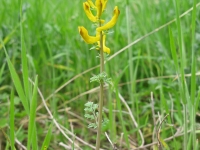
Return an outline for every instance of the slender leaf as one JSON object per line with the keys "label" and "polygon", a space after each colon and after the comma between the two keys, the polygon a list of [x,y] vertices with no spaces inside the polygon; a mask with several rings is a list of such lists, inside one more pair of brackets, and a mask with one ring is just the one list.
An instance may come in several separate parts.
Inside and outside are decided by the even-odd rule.
{"label": "slender leaf", "polygon": [[47,150],[48,147],[51,139],[52,131],[52,126],[51,124],[48,130],[48,132],[43,142],[41,150]]}
{"label": "slender leaf", "polygon": [[38,145],[37,132],[36,121],[34,124],[34,128],[32,138],[32,149],[34,150],[38,150]]}
{"label": "slender leaf", "polygon": [[38,82],[38,78],[37,75],[35,80],[33,94],[31,101],[30,114],[29,120],[28,133],[28,142],[27,146],[28,150],[30,150],[32,140],[33,136],[34,129],[35,123],[36,110],[37,104],[37,92]]}
{"label": "slender leaf", "polygon": [[195,35],[195,28],[196,12],[196,0],[194,0],[193,4],[193,8],[192,21],[192,69],[191,73],[192,71],[191,82],[191,99],[192,105],[195,105],[195,101],[196,87],[196,61],[194,49]]}
{"label": "slender leaf", "polygon": [[4,71],[5,65],[5,63],[4,63],[1,68],[0,73],[0,85],[2,81],[2,76]]}
{"label": "slender leaf", "polygon": [[8,65],[11,75],[14,85],[19,96],[25,110],[27,114],[29,114],[29,110],[28,103],[26,99],[26,96],[25,96],[23,88],[21,82],[17,73],[15,69],[10,60],[6,50],[4,46],[4,50],[6,57],[6,58]]}
{"label": "slender leaf", "polygon": [[177,54],[175,46],[173,34],[171,29],[169,26],[169,30],[170,44],[171,50],[173,61],[174,59],[175,68],[178,75],[179,73],[179,67],[178,63]]}
{"label": "slender leaf", "polygon": [[24,89],[26,97],[26,98],[29,104],[29,101],[28,101],[30,97],[29,96],[29,87],[28,72],[28,67],[26,50],[24,38],[23,29],[23,24],[22,17],[23,19],[22,12],[22,0],[21,0],[20,15],[20,19],[21,19],[20,23],[21,39],[21,50],[22,66],[22,70]]}
{"label": "slender leaf", "polygon": [[14,91],[12,88],[10,98],[10,137],[11,149],[14,150],[15,150],[15,145],[14,147],[15,141],[15,129],[14,131],[15,126],[14,121],[15,117],[14,112],[15,109],[14,104]]}
{"label": "slender leaf", "polygon": [[192,105],[192,109],[191,112],[192,110],[191,116],[192,114],[191,118],[192,130],[191,135],[192,133],[192,145],[193,149],[196,149],[196,111],[195,107],[196,101],[195,97],[196,93],[196,61],[194,45],[195,43],[195,30],[196,24],[195,26],[196,20],[196,0],[193,0],[193,5],[192,22],[192,43],[191,41],[192,49],[192,68],[191,73],[192,71],[191,80],[191,97],[190,95]]}

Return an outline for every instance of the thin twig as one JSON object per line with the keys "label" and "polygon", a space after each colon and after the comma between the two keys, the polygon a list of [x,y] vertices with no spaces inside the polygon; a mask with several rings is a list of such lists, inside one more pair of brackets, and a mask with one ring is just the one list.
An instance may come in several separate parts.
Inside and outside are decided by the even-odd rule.
{"label": "thin twig", "polygon": [[[120,99],[127,109],[134,124],[136,128],[138,128],[138,124],[135,119],[130,108],[126,102],[125,100],[119,92],[119,97]],[[142,133],[141,129],[138,129],[138,131],[140,135],[142,142],[140,146],[140,147],[144,145],[144,137]]]}
{"label": "thin twig", "polygon": [[[112,112],[115,113],[124,113],[122,114],[130,115],[130,113],[126,111],[114,110],[113,108]],[[103,108],[104,112],[108,113],[110,111],[106,108]]]}
{"label": "thin twig", "polygon": [[[137,83],[147,81],[158,79],[165,79],[174,78],[173,82],[174,81],[178,78],[178,75],[167,75],[165,76],[152,77],[141,79],[137,79],[135,82]],[[119,86],[127,85],[128,84],[132,84],[132,82],[126,82],[124,83],[120,83]],[[191,77],[191,73],[189,74],[184,74],[185,77]],[[200,72],[196,72],[196,76],[199,76],[200,74]]]}
{"label": "thin twig", "polygon": [[[72,102],[85,95],[92,93],[99,92],[100,87],[98,87],[100,86],[96,87],[87,91],[82,93],[71,99],[65,102],[60,106],[59,107],[59,108],[64,106]],[[108,88],[108,86],[104,86],[104,90]]]}
{"label": "thin twig", "polygon": [[156,125],[156,120],[154,107],[154,103],[153,92],[151,92],[151,106],[153,118],[154,128]]}
{"label": "thin twig", "polygon": [[[174,108],[174,102],[170,93],[169,92],[169,96],[171,101],[171,110],[175,109]],[[171,115],[170,115],[172,122],[173,124],[174,122],[173,115],[174,117],[173,112],[174,111],[171,111]]]}
{"label": "thin twig", "polygon": [[91,123],[91,122],[87,120],[79,115],[78,115],[71,111],[64,109],[57,111],[59,112],[63,112],[63,111],[67,113],[68,114],[69,114],[74,117],[75,117],[83,122],[84,122],[84,121],[88,123],[88,124]]}
{"label": "thin twig", "polygon": [[154,126],[153,130],[152,139],[153,143],[155,140],[155,136],[154,135],[156,134],[154,134],[156,131],[156,120],[154,107],[154,103],[153,92],[151,92],[151,107],[153,119]]}
{"label": "thin twig", "polygon": [[168,114],[167,114],[160,123],[158,128],[157,132],[156,136],[157,134],[158,146],[161,146],[162,144],[160,140],[160,131],[162,124],[166,118],[166,117],[170,115]]}
{"label": "thin twig", "polygon": [[27,150],[25,146],[17,139],[15,137],[15,141],[22,149]]}
{"label": "thin twig", "polygon": [[107,138],[113,149],[115,148],[107,133],[106,131],[105,134]]}
{"label": "thin twig", "polygon": [[120,150],[122,146],[124,133],[121,133],[120,140]]}
{"label": "thin twig", "polygon": [[[72,147],[67,145],[62,142],[61,142],[58,144],[67,150],[71,150],[72,148]],[[75,148],[74,150],[76,150]]]}

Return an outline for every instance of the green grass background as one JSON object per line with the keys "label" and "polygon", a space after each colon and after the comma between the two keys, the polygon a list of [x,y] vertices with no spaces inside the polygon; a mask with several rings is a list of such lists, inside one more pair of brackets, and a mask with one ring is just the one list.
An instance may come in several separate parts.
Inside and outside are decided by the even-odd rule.
{"label": "green grass background", "polygon": [[[0,0],[0,37],[4,44],[0,43],[0,130],[0,144],[3,149],[8,149],[14,142],[13,136],[28,148],[32,142],[33,149],[41,149],[46,135],[48,135],[46,139],[47,144],[51,135],[50,143],[47,149],[65,149],[57,143],[63,142],[67,145],[71,145],[67,139],[61,134],[53,123],[44,107],[36,111],[36,107],[42,104],[41,98],[34,89],[40,88],[45,99],[62,85],[77,75],[99,64],[98,51],[90,49],[93,45],[87,45],[81,38],[78,32],[78,26],[84,26],[88,29],[90,34],[95,34],[95,26],[89,21],[84,12],[82,6],[83,1],[77,0],[72,1],[66,0],[37,0],[21,1],[9,0]],[[181,131],[184,135],[178,137],[167,142],[169,149],[198,149],[199,114],[199,89],[200,83],[199,74],[195,75],[199,71],[200,47],[200,5],[196,9],[196,18],[190,11],[180,19],[180,23],[174,22],[147,36],[106,62],[106,71],[118,90],[115,94],[111,89],[107,90],[104,105],[109,111],[104,114],[110,121],[103,131],[108,133],[111,140],[119,147],[121,133],[125,133],[121,149],[131,149],[141,144],[141,139],[138,133],[139,128],[143,132],[145,144],[152,143],[152,135],[156,136],[153,130],[155,126],[153,120],[151,95],[153,91],[155,118],[157,122],[159,114],[162,120],[166,114],[170,114],[162,125],[160,135],[163,140],[173,135],[179,130],[183,129],[189,133]],[[129,44],[167,23],[193,7],[193,0],[151,0],[132,1],[116,0],[109,0],[104,16],[106,21],[110,20],[114,6],[118,6],[120,10],[120,15],[117,23],[113,29],[113,33],[107,35],[107,45],[111,50],[110,57]],[[83,93],[98,86],[98,84],[89,82],[90,77],[100,72],[98,67],[76,78],[48,99],[47,104],[55,118],[65,129],[72,130],[72,124],[74,134],[94,146],[96,134],[93,130],[87,128],[87,121],[84,117],[84,104],[88,101],[98,102],[98,92]],[[114,110],[128,111],[120,101],[117,92],[122,95],[131,109],[139,127],[135,127],[129,116],[120,112],[115,114]],[[26,111],[21,102],[23,101],[16,89],[21,89],[16,87],[16,75],[18,75],[21,82],[22,89],[30,111]],[[111,145],[102,133],[102,148],[111,150]],[[175,74],[191,74],[185,78],[175,79]],[[77,143],[84,150],[90,149],[85,144]],[[8,58],[15,69],[9,71]],[[38,85],[28,81],[28,77],[37,83],[36,74],[38,78]],[[30,126],[28,119],[36,122]],[[176,52],[175,58],[171,55]],[[196,0],[196,5],[200,2]],[[4,49],[7,53],[7,59]],[[191,76],[193,67],[193,76]],[[30,128],[34,130],[29,132]]]}

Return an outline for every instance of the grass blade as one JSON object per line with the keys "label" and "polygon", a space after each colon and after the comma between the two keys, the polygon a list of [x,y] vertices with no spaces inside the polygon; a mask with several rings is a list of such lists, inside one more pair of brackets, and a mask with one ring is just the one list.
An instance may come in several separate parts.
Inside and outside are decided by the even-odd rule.
{"label": "grass blade", "polygon": [[191,73],[192,71],[191,82],[191,100],[193,106],[195,104],[195,100],[196,86],[196,61],[194,49],[195,37],[195,28],[196,12],[196,0],[194,0],[193,8],[192,21],[192,69]]}
{"label": "grass blade", "polygon": [[120,75],[116,80],[114,84],[115,88],[116,102],[117,108],[120,112],[119,113],[119,118],[122,125],[122,128],[124,135],[125,140],[128,148],[130,148],[130,145],[128,137],[128,133],[125,127],[125,124],[123,120],[124,120],[123,118],[122,109],[122,105],[119,97],[118,86],[117,86],[119,81],[121,77],[129,66],[126,66],[123,71],[122,71]]}
{"label": "grass blade", "polygon": [[122,125],[122,128],[124,135],[128,150],[130,147],[130,145],[128,137],[128,133],[126,129],[125,124],[123,120],[124,120],[123,117],[122,110],[122,106],[119,96],[118,88],[119,87],[115,86],[116,91],[114,92],[116,92],[116,96],[117,108],[119,111],[119,118]]}
{"label": "grass blade", "polygon": [[177,54],[175,46],[173,34],[171,29],[169,26],[169,30],[170,44],[171,50],[173,61],[174,59],[175,68],[178,76],[179,72],[179,67],[178,63]]}
{"label": "grass blade", "polygon": [[192,110],[190,111],[192,111],[191,115],[190,119],[191,117],[192,133],[191,131],[192,141],[193,149],[196,149],[196,111],[195,107],[196,101],[195,97],[196,93],[196,60],[194,47],[195,41],[195,30],[196,24],[195,26],[196,20],[196,0],[193,0],[193,5],[192,22],[192,43],[191,41],[192,49],[192,66],[191,75],[192,73],[191,78],[191,97],[190,95],[192,106]]}
{"label": "grass blade", "polygon": [[28,66],[26,52],[25,44],[24,40],[23,27],[23,22],[22,17],[23,19],[22,12],[22,0],[21,0],[20,13],[20,19],[21,19],[20,23],[21,43],[21,50],[22,66],[22,70],[24,89],[27,101],[29,102],[29,88],[28,73]]}
{"label": "grass blade", "polygon": [[41,150],[46,150],[48,148],[51,138],[52,130],[52,126],[51,124],[48,130],[48,132],[43,142]]}
{"label": "grass blade", "polygon": [[5,63],[4,63],[1,68],[0,73],[0,85],[2,81],[3,80],[2,77],[4,71],[5,65]]}
{"label": "grass blade", "polygon": [[15,129],[14,119],[15,117],[14,112],[15,108],[14,107],[14,91],[12,88],[10,98],[10,139],[11,149],[14,150],[15,150],[15,145],[14,147],[15,141],[15,134],[14,127]]}
{"label": "grass blade", "polygon": [[178,33],[179,53],[180,51],[180,63],[181,83],[179,83],[179,86],[181,98],[183,103],[184,113],[184,140],[183,144],[184,150],[188,149],[187,148],[188,140],[187,132],[188,128],[187,121],[188,118],[187,111],[188,92],[186,82],[185,83],[184,71],[186,64],[187,59],[186,58],[185,52],[182,45],[183,45],[182,38],[183,40],[181,25],[179,15],[179,10],[180,2],[179,0],[175,0],[176,12],[176,17]]}
{"label": "grass blade", "polygon": [[181,26],[179,15],[179,4],[180,4],[179,0],[175,0],[176,12],[177,30],[178,28],[178,41],[179,45],[180,59],[180,63],[181,61],[180,66],[181,80],[181,84],[180,86],[182,87],[181,94],[183,103],[185,104],[187,103],[186,94],[185,79],[184,74],[184,70],[186,62],[185,53],[183,49],[182,35]]}
{"label": "grass blade", "polygon": [[32,137],[32,149],[34,150],[38,150],[38,145],[37,132],[36,123],[34,123],[34,129]]}
{"label": "grass blade", "polygon": [[[6,50],[4,46],[3,45],[4,49],[4,53],[5,51],[6,58],[8,65],[11,75],[14,85],[19,96],[25,110],[27,114],[29,114],[29,110],[28,103],[26,99],[26,96],[25,96],[23,88],[21,82],[17,73],[15,69],[10,60]],[[2,41],[1,43],[3,44]]]}
{"label": "grass blade", "polygon": [[37,75],[35,80],[33,94],[31,101],[30,114],[29,122],[28,131],[28,142],[27,146],[28,150],[30,150],[32,140],[33,136],[33,133],[35,129],[34,130],[35,126],[35,118],[36,114],[37,100],[37,91],[38,83],[38,79]]}

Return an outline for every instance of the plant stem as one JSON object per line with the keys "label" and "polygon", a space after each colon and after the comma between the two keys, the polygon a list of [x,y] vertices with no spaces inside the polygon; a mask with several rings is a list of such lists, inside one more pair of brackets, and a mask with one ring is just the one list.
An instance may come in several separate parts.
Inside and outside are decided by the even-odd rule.
{"label": "plant stem", "polygon": [[193,104],[192,107],[192,135],[193,141],[192,139],[193,143],[192,146],[193,144],[193,149],[196,150],[196,122],[195,118],[196,118],[195,106]]}
{"label": "plant stem", "polygon": [[183,105],[184,109],[184,142],[183,147],[184,145],[184,150],[187,150],[188,139],[187,132],[188,131],[187,124],[187,105],[185,104]]}
{"label": "plant stem", "polygon": [[[96,150],[99,150],[100,146],[101,131],[102,119],[102,111],[103,107],[104,91],[104,83],[102,80],[100,83],[100,97],[99,101],[98,120],[97,132],[96,145]],[[104,61],[103,46],[103,35],[101,30],[100,35],[100,74],[104,72]],[[101,23],[98,25],[101,26]]]}

